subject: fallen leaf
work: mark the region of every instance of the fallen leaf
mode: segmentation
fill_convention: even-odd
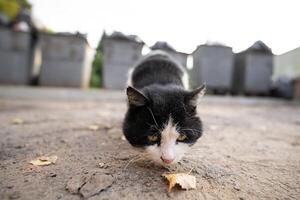
[[[58,157],[56,156],[52,156],[46,157],[48,156],[43,156],[41,157],[40,157],[34,160],[30,161],[30,165],[31,164],[35,166],[44,166],[52,164],[55,164]]]
[[[24,122],[24,120],[20,118],[14,118],[13,120],[12,118],[12,123],[15,124],[23,124]]]
[[[92,125],[88,126],[88,129],[92,131],[96,131],[99,130],[99,126],[97,125]]]
[[[196,187],[196,180],[195,176],[189,175],[190,174],[180,173],[174,173],[170,174],[163,174],[162,176],[166,178],[167,179],[169,183],[168,192],[171,192],[172,189],[176,184],[181,185],[179,186],[183,189],[189,190],[187,189],[195,189]]]

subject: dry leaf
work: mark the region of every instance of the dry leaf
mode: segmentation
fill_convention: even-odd
[[[24,120],[20,118],[14,118],[13,120],[12,118],[12,123],[15,124],[23,124],[24,122]]]
[[[167,179],[169,183],[168,192],[171,192],[172,188],[177,184],[179,184],[180,185],[182,189],[187,189],[185,190],[191,189],[195,189],[196,187],[196,180],[195,176],[189,175],[190,174],[180,173],[174,173],[172,174],[163,174],[162,176],[166,178]]]
[[[36,166],[44,166],[52,164],[55,164],[58,157],[56,156],[52,156],[46,157],[48,156],[44,156],[40,157],[34,160],[30,161],[30,163]]]
[[[92,131],[96,131],[99,130],[99,126],[97,125],[92,125],[88,126],[88,129]]]

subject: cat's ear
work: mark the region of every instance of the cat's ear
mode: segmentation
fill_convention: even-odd
[[[188,93],[187,98],[189,106],[190,105],[194,107],[195,107],[199,104],[200,100],[204,95],[206,91],[206,86],[204,83],[203,85]]]
[[[129,86],[128,88],[127,86],[126,94],[127,92],[128,101],[129,105],[138,106],[143,106],[147,103],[147,99],[141,92],[134,88]]]

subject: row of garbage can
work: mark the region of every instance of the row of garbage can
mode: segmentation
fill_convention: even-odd
[[[230,47],[219,45],[200,45],[193,53],[193,67],[190,71],[190,84],[192,88],[196,87],[205,82],[209,90],[213,93],[227,93],[238,94],[261,95],[266,95],[270,93],[271,89],[273,66],[273,55],[270,49],[265,44],[260,41],[258,41],[245,51],[235,54],[232,52],[232,48]]]
[[[88,87],[91,73],[91,64],[93,59],[94,51],[88,44],[85,37],[79,34],[52,34],[40,33],[38,40],[33,41],[30,33],[24,32],[15,32],[8,29],[0,28],[0,84],[15,84],[26,85],[34,83],[44,86],[51,86]],[[241,53],[234,54],[231,47],[219,45],[200,45],[191,55],[193,58],[193,69],[187,69],[190,75],[190,84],[191,88],[195,88],[205,82],[209,90],[215,93],[254,94],[268,94],[271,89],[273,66],[273,53],[263,42],[259,41]],[[109,37],[104,35],[103,40],[104,57],[103,55],[103,84],[105,88],[112,89],[122,89],[125,87],[129,69],[140,58],[143,46],[146,44],[136,36],[125,36],[119,33],[114,33]],[[159,47],[164,45],[155,45]]]
[[[149,49],[153,50],[163,50],[184,66],[186,66],[188,56],[193,57],[193,65],[192,69],[187,68],[190,79],[190,87],[195,88],[204,83],[206,83],[208,90],[213,93],[227,93],[238,94],[261,95],[268,95],[271,89],[273,66],[273,55],[270,49],[262,42],[258,41],[246,50],[237,54],[233,53],[232,48],[222,45],[199,45],[191,55],[185,54],[178,52],[165,42],[158,42]],[[119,32],[115,32],[109,36],[104,34],[103,38],[103,48],[104,52],[103,63],[103,87],[110,89],[122,89],[126,86],[126,82],[129,70],[142,55],[142,50],[145,44],[138,36],[130,35],[125,35]]]
[[[37,83],[43,86],[60,86],[79,87],[84,88],[89,86],[89,83],[91,71],[91,64],[94,54],[94,50],[89,46],[85,37],[79,34],[55,34],[41,33],[38,35],[38,39],[33,41],[32,35],[28,32],[17,32],[4,28],[0,28],[0,83],[3,84],[26,85]]]

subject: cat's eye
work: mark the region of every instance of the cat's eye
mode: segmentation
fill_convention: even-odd
[[[183,141],[188,137],[184,134],[181,134],[177,139],[177,141]]]
[[[154,135],[150,135],[149,134],[148,139],[150,142],[154,142],[158,141],[158,136]]]

